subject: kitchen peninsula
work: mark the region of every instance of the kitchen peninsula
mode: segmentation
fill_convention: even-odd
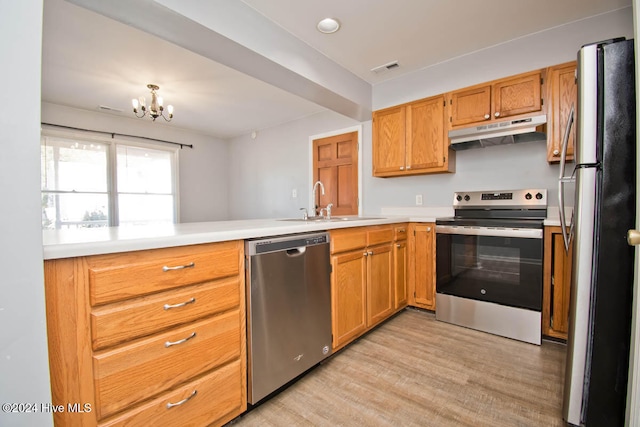
[[[376,245],[390,248],[400,232],[406,248],[406,227],[409,217],[337,217],[330,219],[288,219],[228,221],[153,226],[44,231],[45,288],[53,402],[86,402],[93,410],[83,413],[64,412],[53,415],[57,425],[69,424],[112,426],[131,423],[149,425],[161,419],[169,424],[221,425],[244,412],[247,407],[247,351],[244,240],[325,230],[348,229],[377,237]],[[363,289],[362,298],[393,307],[350,337],[354,339],[407,305],[406,252],[398,252],[403,254],[399,287],[390,276],[396,260],[387,255],[384,270],[387,277],[375,290]],[[402,290],[402,304],[395,304],[396,289]]]

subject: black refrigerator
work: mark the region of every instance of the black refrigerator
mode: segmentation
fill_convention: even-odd
[[[576,138],[574,170],[570,176],[560,178],[561,219],[565,219],[564,188],[566,183],[575,179],[575,194],[572,227],[574,248],[569,329],[565,376],[563,417],[570,425],[603,426],[624,426],[628,377],[634,272],[634,248],[628,245],[626,240],[627,230],[635,228],[636,171],[635,75],[634,40],[614,39],[584,46],[578,51]],[[566,166],[561,162],[561,172]]]

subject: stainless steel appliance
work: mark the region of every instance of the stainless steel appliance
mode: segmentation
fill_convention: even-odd
[[[634,45],[633,40],[616,39],[584,46],[578,53],[578,68],[577,143],[575,149],[575,168],[569,178],[560,176],[560,204],[563,211],[564,183],[575,176],[574,227],[574,250],[567,360],[565,379],[563,416],[568,423],[574,425],[623,425],[625,421],[626,393],[629,362],[634,264],[634,249],[628,245],[625,239],[627,231],[635,227],[635,178],[636,134]]]
[[[459,192],[454,194],[455,217],[436,219],[436,319],[479,330],[539,345],[541,341],[541,328],[543,257],[543,223],[547,209],[547,191],[543,189],[523,189],[525,190]]]
[[[254,240],[249,240],[245,243],[247,288],[248,390],[248,402],[254,404],[320,362],[331,354],[331,302],[329,234],[325,232]]]
[[[509,120],[449,131],[448,135],[451,142],[450,147],[454,150],[465,150],[473,148],[482,148],[490,146],[525,142],[542,141],[546,142],[546,135],[543,131],[543,126],[547,121],[546,115],[540,115],[522,119]]]

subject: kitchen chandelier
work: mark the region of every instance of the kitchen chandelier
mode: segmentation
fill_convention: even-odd
[[[168,119],[164,114],[163,99],[157,95],[156,91],[160,90],[158,85],[152,84],[148,84],[147,86],[151,91],[152,98],[151,99],[151,103],[148,108],[147,108],[144,96],[132,100],[133,111],[137,118],[141,118],[148,114],[154,122],[160,116],[168,122],[173,118],[173,105],[167,105]]]

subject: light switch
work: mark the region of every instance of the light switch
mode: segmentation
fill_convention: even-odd
[[[293,198],[297,198],[297,189],[295,188],[293,188],[291,192],[291,197]]]
[[[420,205],[419,206],[423,204],[423,198],[421,194],[417,195],[416,196],[416,205]]]

